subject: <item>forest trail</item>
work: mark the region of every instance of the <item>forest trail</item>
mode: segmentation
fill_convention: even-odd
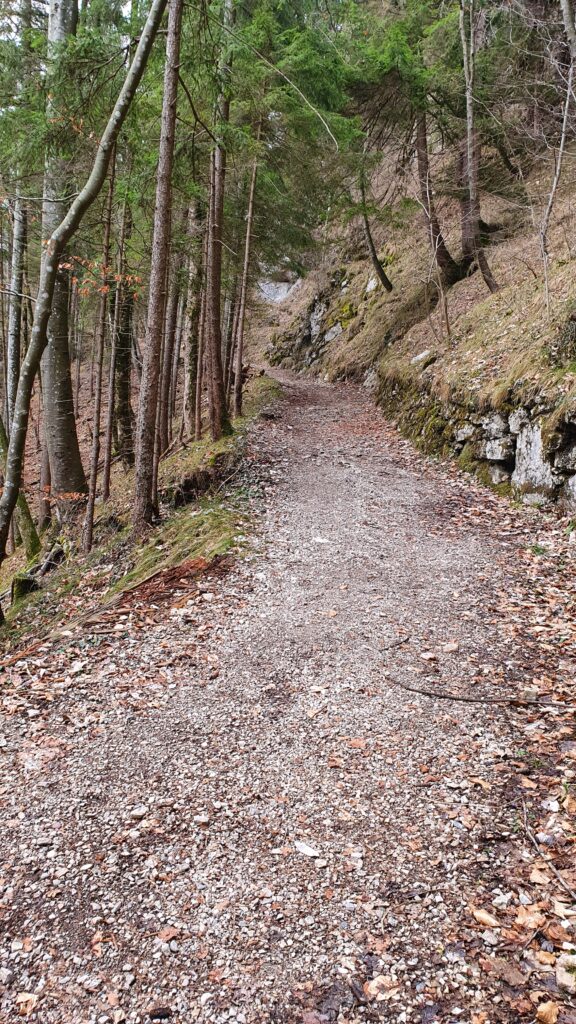
[[[474,919],[471,907],[500,916],[519,854],[518,809],[511,805],[508,764],[518,742],[508,708],[438,700],[404,690],[396,684],[489,697],[513,693],[528,666],[530,647],[515,646],[497,609],[499,597],[514,585],[520,536],[504,502],[417,455],[382,418],[359,389],[284,378],[285,396],[274,419],[260,421],[250,434],[249,457],[266,494],[259,502],[250,553],[224,575],[205,578],[190,605],[152,616],[145,631],[119,621],[118,630],[84,635],[12,668],[12,684],[23,676],[36,680],[3,730],[1,863],[8,894],[4,901],[1,1021],[13,1021],[19,1005],[44,1024],[159,1020],[320,1024],[327,1021],[494,1021],[522,1019],[510,1001],[513,947],[491,923]],[[486,974],[478,961],[495,950],[505,968]]]

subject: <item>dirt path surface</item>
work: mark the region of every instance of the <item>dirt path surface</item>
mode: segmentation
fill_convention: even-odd
[[[277,418],[259,422],[250,440],[251,478],[259,478],[265,496],[255,497],[250,552],[225,575],[205,578],[185,606],[151,613],[146,630],[133,628],[127,613],[104,635],[86,633],[10,667],[10,685],[19,696],[2,730],[2,815],[0,871],[3,877],[0,1020],[12,1023],[19,1013],[46,1024],[161,1020],[291,1024],[366,1021],[490,1023],[534,1019],[519,1000],[527,976],[517,970],[523,949],[501,925],[531,901],[514,875],[525,850],[517,834],[518,811],[507,791],[517,740],[507,707],[449,702],[406,691],[397,684],[487,697],[508,694],[529,678],[528,651],[515,644],[496,610],[498,597],[512,587],[517,567],[518,525],[494,499],[416,456],[355,389],[289,381]]]

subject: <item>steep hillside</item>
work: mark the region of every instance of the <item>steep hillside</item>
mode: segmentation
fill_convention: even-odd
[[[405,198],[397,203],[387,228],[375,225],[378,254],[395,287],[388,294],[378,282],[362,240],[353,233],[333,253],[331,260],[305,278],[273,312],[274,328],[267,350],[270,361],[335,379],[360,380],[372,391],[387,414],[424,450],[456,456],[463,468],[476,470],[484,482],[535,503],[554,498],[576,505],[576,304],[573,291],[572,188],[568,182],[557,196],[550,232],[549,312],[547,308],[538,230],[553,168],[547,161],[519,191],[519,203],[490,196],[483,198],[483,214],[491,228],[487,253],[501,289],[493,296],[477,271],[444,292],[438,288],[423,217],[416,203]],[[449,200],[442,210],[443,224],[451,247],[458,247],[458,210]]]

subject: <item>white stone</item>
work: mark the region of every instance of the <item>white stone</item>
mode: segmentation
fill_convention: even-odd
[[[337,322],[326,332],[325,337],[325,342],[330,342],[341,335],[343,332],[343,328],[341,323]]]
[[[428,358],[431,354],[431,349],[426,349],[412,358],[411,361],[411,365],[416,365],[422,362]]]
[[[366,286],[365,293],[369,294],[374,291],[377,287],[378,283],[376,276],[371,276]]]
[[[512,482],[515,486],[527,491],[533,489],[537,491],[552,491],[556,484],[551,465],[544,459],[541,429],[538,424],[526,423],[518,432],[515,467],[512,477]]]
[[[529,423],[529,416],[527,412],[524,408],[518,408],[511,413],[508,419],[509,428],[511,432],[515,434],[519,433],[522,428]]]
[[[491,439],[498,439],[504,437],[508,432],[508,424],[502,415],[498,413],[495,413],[483,418],[481,422],[482,427],[486,436]]]

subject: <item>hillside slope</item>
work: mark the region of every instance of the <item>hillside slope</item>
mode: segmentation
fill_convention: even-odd
[[[374,224],[379,256],[394,284],[392,293],[386,293],[377,280],[364,245],[352,231],[326,262],[296,287],[274,312],[275,327],[266,350],[270,362],[313,372],[330,380],[351,379],[367,384],[387,414],[424,450],[457,457],[462,468],[475,470],[486,483],[535,503],[557,498],[576,506],[576,305],[573,295],[574,252],[571,246],[572,190],[569,183],[558,193],[549,238],[549,311],[547,307],[538,230],[552,170],[548,162],[519,191],[520,203],[490,195],[483,197],[483,216],[492,227],[487,254],[501,289],[493,296],[476,271],[439,296],[424,221],[417,204],[405,198],[397,203],[386,227]],[[446,201],[442,210],[443,226],[453,252],[459,248],[457,203]]]

